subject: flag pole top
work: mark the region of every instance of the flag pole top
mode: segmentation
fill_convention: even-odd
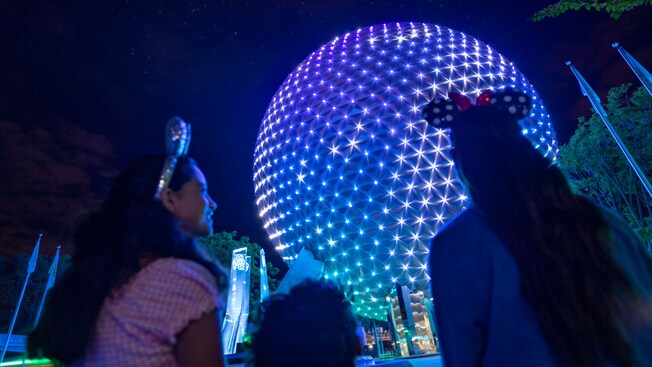
[[[564,63],[568,66],[572,66],[572,62],[569,60]]]
[[[615,43],[612,43],[612,47],[615,48],[621,47],[619,46],[621,45],[617,42],[613,42]]]

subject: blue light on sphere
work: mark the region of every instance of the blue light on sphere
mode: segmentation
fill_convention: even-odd
[[[458,180],[449,153],[450,143],[448,132],[431,127],[423,120],[420,111],[434,96],[445,96],[452,91],[476,97],[484,90],[516,87],[530,95],[534,102],[531,120],[522,122],[523,132],[543,154],[555,156],[557,145],[548,114],[532,86],[511,62],[485,44],[460,32],[432,24],[394,23],[363,28],[336,38],[310,55],[287,77],[272,99],[260,127],[254,157],[254,178],[257,206],[265,228],[277,250],[289,266],[304,246],[325,263],[325,276],[351,287],[355,295],[355,308],[359,314],[375,318],[386,318],[386,298],[395,282],[408,285],[415,291],[428,291],[427,255],[429,241],[446,221],[464,208],[468,200],[463,187]]]

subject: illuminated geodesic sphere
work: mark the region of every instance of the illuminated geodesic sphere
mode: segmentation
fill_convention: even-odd
[[[363,28],[336,38],[313,53],[287,77],[271,101],[260,128],[254,156],[254,177],[257,205],[266,230],[279,253],[290,266],[304,246],[325,263],[325,276],[351,286],[356,296],[355,308],[360,315],[383,319],[386,314],[386,297],[395,282],[428,292],[427,258],[429,241],[443,224],[462,209],[468,200],[457,178],[449,154],[449,133],[429,126],[419,112],[434,96],[445,96],[450,91],[476,96],[486,89],[498,89],[508,86],[520,88],[532,97],[534,104],[530,122],[524,122],[523,132],[544,154],[555,156],[557,151],[555,135],[545,108],[527,79],[506,59],[487,45],[460,32],[431,24],[397,23]]]

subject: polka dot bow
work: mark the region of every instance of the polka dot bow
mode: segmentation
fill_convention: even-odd
[[[501,110],[505,110],[514,116],[518,121],[528,115],[531,107],[531,98],[517,89],[507,88],[497,92],[486,91],[479,95],[475,103],[470,99],[464,95],[453,92],[449,93],[448,99],[436,98],[431,101],[425,108],[422,113],[425,120],[431,125],[438,128],[447,128],[451,127],[451,123],[460,116],[463,112],[472,107],[481,106],[491,106]]]

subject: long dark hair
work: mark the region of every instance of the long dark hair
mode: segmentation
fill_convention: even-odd
[[[521,133],[515,117],[504,111],[489,106],[472,108],[465,112],[458,129],[453,128],[452,136],[456,163],[467,186],[474,204],[503,241],[516,262],[520,273],[521,288],[526,300],[533,309],[545,339],[554,354],[562,364],[570,366],[601,365],[606,361],[627,366],[636,364],[626,325],[625,308],[620,300],[634,298],[635,291],[632,282],[614,259],[609,249],[613,236],[600,209],[585,197],[574,194],[561,170],[541,155]]]
[[[226,282],[225,273],[218,264],[210,261],[200,252],[194,240],[184,235],[179,229],[179,223],[154,196],[165,158],[161,153],[140,157],[129,164],[114,182],[109,197],[100,207],[83,218],[76,229],[74,236],[74,249],[71,266],[52,290],[38,326],[29,336],[28,349],[30,355],[47,357],[65,363],[71,362],[83,355],[94,331],[95,323],[103,302],[111,290],[122,285],[141,268],[140,260],[142,256],[157,257],[174,257],[192,260],[206,267],[215,276],[219,288],[224,289]],[[168,188],[177,191],[194,176],[193,169],[196,164],[191,158],[180,157]]]

